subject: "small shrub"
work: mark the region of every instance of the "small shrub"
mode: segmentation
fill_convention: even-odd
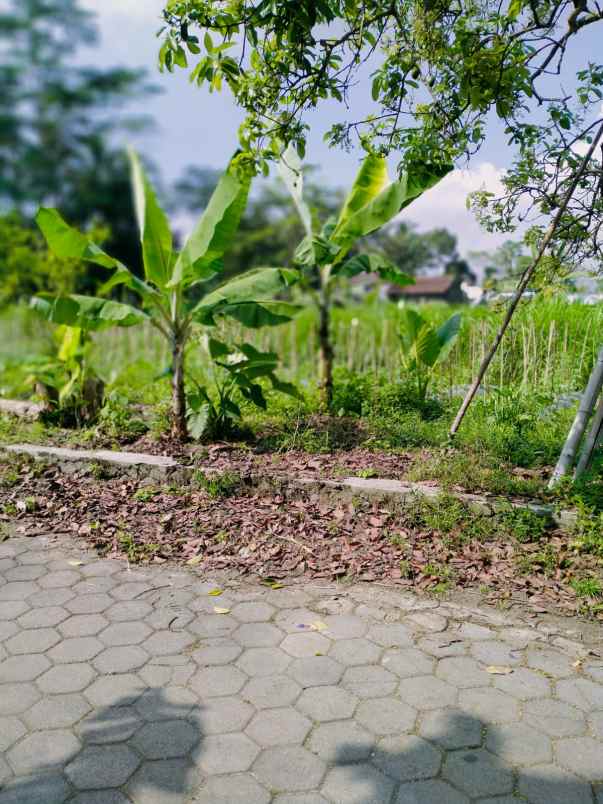
[[[579,598],[598,598],[603,597],[603,584],[597,578],[591,577],[589,578],[576,579],[571,582],[571,585]]]
[[[197,470],[194,474],[193,481],[197,486],[205,491],[211,497],[215,499],[231,497],[237,493],[241,486],[241,478],[237,473],[227,472],[207,476],[204,472]]]
[[[125,442],[132,442],[147,432],[148,426],[140,417],[135,414],[127,397],[114,391],[107,395],[104,405],[100,412],[97,427],[97,431],[101,434]]]

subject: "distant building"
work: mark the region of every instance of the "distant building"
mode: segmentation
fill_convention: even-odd
[[[452,275],[442,275],[433,277],[416,277],[415,284],[402,287],[390,283],[387,288],[387,297],[391,300],[406,300],[414,302],[440,301],[453,304],[466,303],[468,299],[462,287],[464,278]]]

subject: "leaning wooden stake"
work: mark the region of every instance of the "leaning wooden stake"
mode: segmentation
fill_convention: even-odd
[[[564,214],[589,163],[603,134],[603,124],[601,124],[586,155],[583,159],[579,169],[574,177],[562,202],[542,241],[535,258],[527,268],[521,278],[500,328],[490,349],[481,363],[477,376],[468,391],[450,429],[450,436],[454,438],[474,398],[495,355],[520,301],[556,232]]]
[[[593,417],[591,428],[586,438],[577,467],[576,466],[575,479],[579,478],[589,467],[593,456],[599,444],[603,443],[603,395],[601,395],[597,409]]]
[[[598,358],[592,371],[588,383],[581,400],[580,405],[553,474],[549,482],[549,489],[553,489],[562,477],[568,473],[573,465],[576,454],[597,400],[603,386],[603,346],[599,350]]]

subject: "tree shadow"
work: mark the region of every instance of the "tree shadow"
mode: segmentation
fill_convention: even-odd
[[[0,804],[62,804],[78,792],[85,793],[86,804],[126,804],[127,800],[118,790],[125,789],[134,801],[171,802],[175,800],[186,801],[197,783],[196,769],[203,739],[199,705],[177,700],[179,688],[172,688],[170,696],[162,688],[149,688],[139,696],[125,695],[110,705],[95,709],[71,728],[37,733],[48,737],[30,735],[28,745],[22,742],[8,752],[7,756],[18,776],[9,780],[2,786],[3,777],[0,765]]]
[[[519,721],[507,728],[484,724],[480,719],[459,710],[449,710],[433,730],[424,728],[425,738],[409,735],[387,737],[380,740],[370,756],[366,756],[366,746],[349,743],[341,744],[336,750],[335,769],[327,779],[325,790],[328,800],[343,804],[460,804],[475,802],[486,804],[568,804],[603,804],[603,788],[588,782],[554,764],[550,738]],[[596,778],[596,767],[583,771]],[[358,756],[364,749],[366,758],[358,763]],[[603,766],[603,751],[599,760],[599,772]]]

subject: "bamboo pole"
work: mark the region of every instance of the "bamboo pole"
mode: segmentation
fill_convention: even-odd
[[[603,346],[601,346],[598,357],[590,376],[589,381],[582,397],[579,408],[552,476],[547,488],[552,489],[557,485],[561,478],[567,475],[574,462],[575,457],[598,397],[603,386]]]
[[[554,236],[565,212],[592,157],[603,134],[603,122],[599,127],[587,153],[584,157],[579,169],[573,179],[563,200],[541,243],[536,256],[524,272],[518,285],[499,330],[491,347],[482,363],[475,379],[467,393],[450,430],[450,436],[454,437],[460,426],[480,386],[492,360],[495,355],[520,301]]]
[[[576,470],[575,477],[577,479],[588,469],[597,446],[602,443],[603,433],[603,395],[601,395],[598,406],[593,418],[591,428],[586,438]]]

